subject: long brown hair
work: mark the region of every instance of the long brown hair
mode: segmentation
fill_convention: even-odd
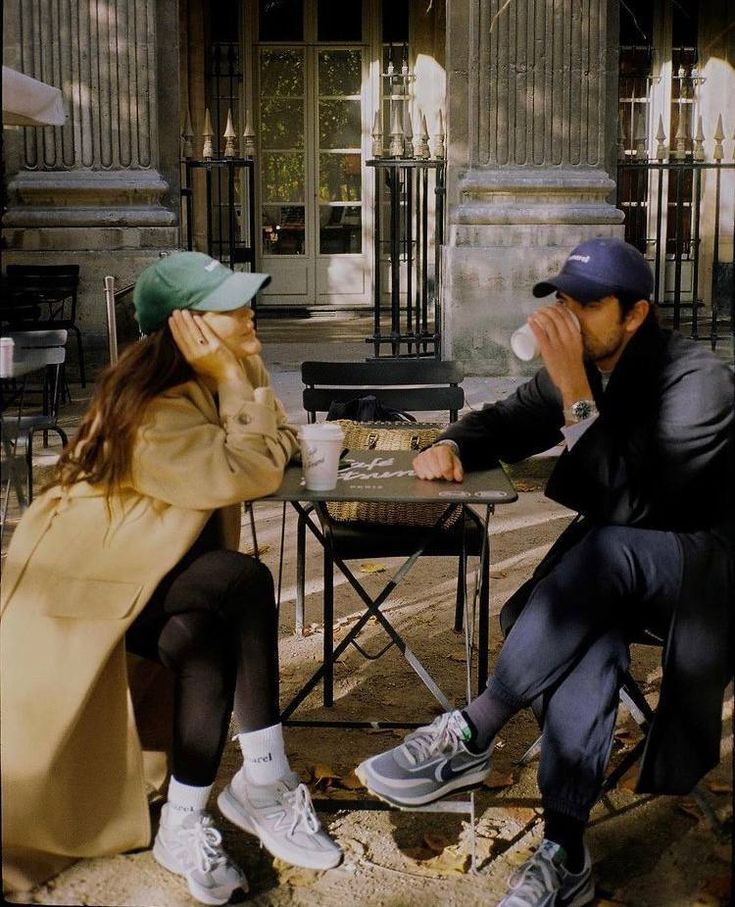
[[[51,484],[68,487],[80,481],[103,486],[108,497],[116,492],[130,475],[133,447],[137,431],[141,425],[147,404],[155,397],[168,389],[191,379],[195,373],[183,357],[166,325],[125,350],[117,363],[103,371],[89,407],[77,432],[60,456]]]

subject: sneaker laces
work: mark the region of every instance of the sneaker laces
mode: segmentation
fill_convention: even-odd
[[[316,815],[307,787],[301,782],[294,790],[285,792],[282,799],[284,804],[288,805],[293,812],[293,816],[289,834],[293,835],[299,825],[303,822],[309,834],[316,834],[321,828],[320,821]]]
[[[219,865],[228,862],[228,858],[221,846],[222,840],[221,833],[213,825],[211,817],[205,815],[200,818],[190,827],[181,829],[181,836],[192,851],[196,868],[206,874]]]
[[[553,854],[546,845],[542,844],[531,858],[520,868],[511,875],[509,881],[509,889],[514,892],[516,898],[523,897],[529,905],[535,905],[545,895],[559,887],[559,874],[557,865],[553,862]],[[521,887],[525,890],[520,892]]]
[[[430,756],[450,748],[455,752],[463,741],[461,730],[453,719],[453,713],[445,713],[435,720],[431,725],[418,729],[406,737],[402,746],[406,757],[410,764],[415,765],[426,760]]]

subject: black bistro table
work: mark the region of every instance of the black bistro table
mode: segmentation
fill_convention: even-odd
[[[517,500],[517,493],[503,469],[499,467],[466,473],[462,483],[419,480],[412,471],[415,451],[348,450],[344,456],[336,487],[328,491],[310,491],[305,488],[300,465],[292,464],[287,467],[281,486],[269,499],[289,502],[305,520],[311,531],[322,545],[331,547],[327,503],[340,501],[438,503],[447,505],[435,524],[419,534],[416,547],[377,596],[371,596],[342,559],[331,550],[333,560],[365,605],[366,610],[337,646],[333,646],[333,602],[325,601],[323,663],[282,712],[282,720],[294,725],[344,726],[345,722],[288,721],[292,714],[321,680],[331,689],[335,661],[356,638],[371,616],[376,619],[413,669],[446,711],[452,709],[449,701],[418,658],[380,609],[382,605],[421,555],[434,535],[442,531],[444,521],[457,505],[479,505],[485,508],[485,531],[481,559],[489,556],[488,523],[496,505],[512,503]],[[479,616],[478,646],[487,650],[479,656],[487,659],[489,614]],[[375,721],[348,723],[354,727],[374,727]],[[313,509],[319,517],[319,526],[310,517]]]

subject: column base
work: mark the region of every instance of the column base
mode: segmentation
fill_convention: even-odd
[[[616,185],[603,171],[570,169],[469,171],[456,182],[460,203],[451,210],[447,245],[444,251],[444,349],[447,357],[461,361],[470,375],[532,375],[539,363],[522,363],[514,357],[509,348],[510,335],[540,303],[530,294],[534,283],[557,272],[571,249],[583,240],[596,236],[623,236],[623,212],[606,201]]]

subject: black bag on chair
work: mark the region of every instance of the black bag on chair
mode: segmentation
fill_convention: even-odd
[[[409,413],[384,405],[373,395],[359,396],[346,401],[332,401],[326,416],[326,421],[343,420],[350,420],[356,422],[416,422],[415,417]]]

